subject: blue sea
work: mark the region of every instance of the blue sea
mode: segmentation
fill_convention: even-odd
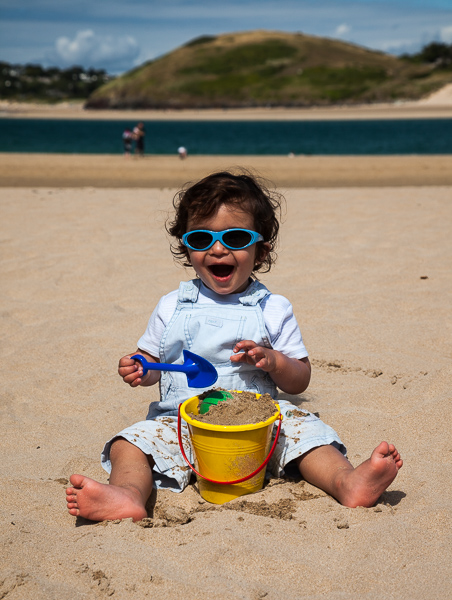
[[[190,155],[286,155],[291,152],[297,155],[397,155],[424,154],[452,154],[452,119],[402,119],[396,120],[284,121],[145,121],[146,136],[145,154],[174,155],[181,144],[186,147]],[[136,123],[124,120],[71,120],[17,119],[1,118],[0,123],[0,152],[99,154],[119,154],[123,152],[122,135],[124,129],[133,127]]]

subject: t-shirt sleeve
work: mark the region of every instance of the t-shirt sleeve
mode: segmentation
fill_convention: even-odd
[[[158,359],[160,343],[165,329],[175,310],[177,302],[177,293],[172,292],[162,297],[150,317],[146,330],[140,338],[137,344],[138,348],[147,352]]]
[[[271,295],[262,307],[263,311],[265,324],[270,335],[270,341],[274,349],[279,351],[291,358],[299,359],[308,357],[308,353],[303,341],[301,332],[290,302],[282,296],[275,295]]]

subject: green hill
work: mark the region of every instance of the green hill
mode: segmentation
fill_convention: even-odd
[[[399,99],[416,99],[452,81],[452,70],[436,69],[432,65],[415,63],[341,41],[299,34],[264,31],[253,31],[198,38],[159,58],[130,71],[97,89],[88,99],[85,108],[223,108],[269,106],[300,106],[393,101]]]

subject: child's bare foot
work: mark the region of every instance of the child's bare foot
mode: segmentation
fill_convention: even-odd
[[[355,507],[359,506],[370,507],[374,505],[380,496],[387,488],[395,478],[399,470],[403,464],[401,457],[394,445],[383,441],[379,445],[372,453],[371,457],[356,468],[348,470],[344,470],[340,476],[338,490],[337,499],[344,505],[350,507]]]
[[[90,520],[98,521],[131,518],[135,521],[139,521],[148,515],[143,503],[141,495],[137,489],[130,487],[129,488],[103,484],[85,476],[74,474],[70,478],[73,487],[68,487],[66,491],[66,497],[68,512],[74,516],[80,516]]]

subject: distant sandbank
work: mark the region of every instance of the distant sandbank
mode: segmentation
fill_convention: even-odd
[[[372,104],[345,106],[293,108],[262,108],[175,110],[85,110],[82,103],[70,103],[66,102],[54,105],[0,101],[0,118],[82,119],[129,120],[133,121],[144,120],[330,120],[436,118],[452,118],[452,84],[425,100],[408,102],[398,102],[390,104]]]

